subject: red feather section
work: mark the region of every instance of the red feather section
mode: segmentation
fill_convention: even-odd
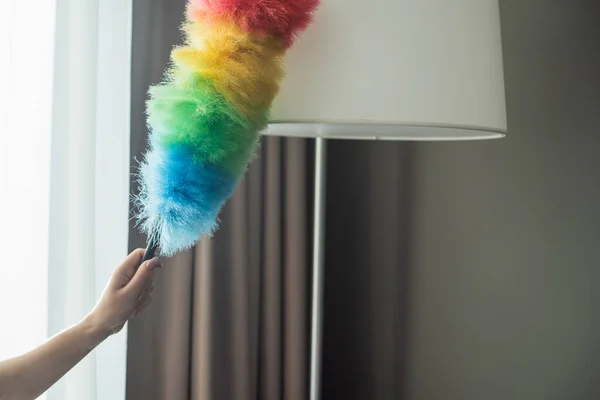
[[[228,19],[242,27],[246,31],[275,36],[281,38],[287,47],[291,46],[296,36],[304,30],[311,21],[313,13],[321,0],[190,0],[189,14],[191,19]]]

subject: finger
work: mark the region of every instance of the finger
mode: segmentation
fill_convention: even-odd
[[[145,300],[139,304],[135,311],[134,315],[138,315],[140,313],[151,304],[153,297],[151,293],[147,298],[143,299]]]
[[[138,296],[137,301],[140,302],[144,299],[150,294],[153,293],[155,287],[153,283],[152,285],[146,285],[146,286],[142,291],[140,295]]]
[[[139,265],[142,259],[145,249],[136,249],[128,255],[128,256],[119,267],[117,267],[115,271],[111,280],[111,284],[116,288],[120,288],[126,285],[132,278],[135,275],[136,269]]]
[[[155,285],[154,280],[154,274],[152,274],[152,275],[146,282],[143,287],[141,292],[138,297],[139,298],[140,298],[145,294],[151,290]]]
[[[111,334],[115,334],[121,331],[122,328],[124,327],[125,323],[123,323],[115,327],[111,330]]]
[[[150,278],[146,283],[145,288],[146,289],[154,288],[155,286],[155,274],[153,273]]]
[[[154,292],[154,284],[150,287],[145,289],[140,295],[137,300],[137,303],[136,308],[139,308],[139,305],[144,303],[147,301],[148,297],[152,297]]]
[[[134,275],[124,289],[131,293],[137,297],[142,291],[147,282],[152,279],[153,271],[160,262],[157,257],[152,259],[145,262],[138,268]]]

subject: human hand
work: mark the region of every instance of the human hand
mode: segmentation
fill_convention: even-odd
[[[144,249],[137,249],[128,256],[124,261],[114,272],[103,293],[101,298],[87,318],[97,330],[106,336],[119,332],[130,318],[138,314],[150,304],[154,288],[154,268],[162,268],[160,260],[156,257],[139,265],[143,257]]]

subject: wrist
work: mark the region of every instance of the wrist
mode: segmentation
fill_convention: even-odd
[[[110,330],[102,325],[97,319],[94,314],[90,314],[79,324],[85,336],[89,341],[90,347],[95,347],[110,336]]]

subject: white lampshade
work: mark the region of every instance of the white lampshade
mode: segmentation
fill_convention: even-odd
[[[284,136],[367,139],[416,140],[459,140],[497,138],[506,135],[506,114],[498,0],[322,0],[313,23],[292,48],[287,58],[287,72],[279,94],[273,106],[272,121],[264,134]]]

